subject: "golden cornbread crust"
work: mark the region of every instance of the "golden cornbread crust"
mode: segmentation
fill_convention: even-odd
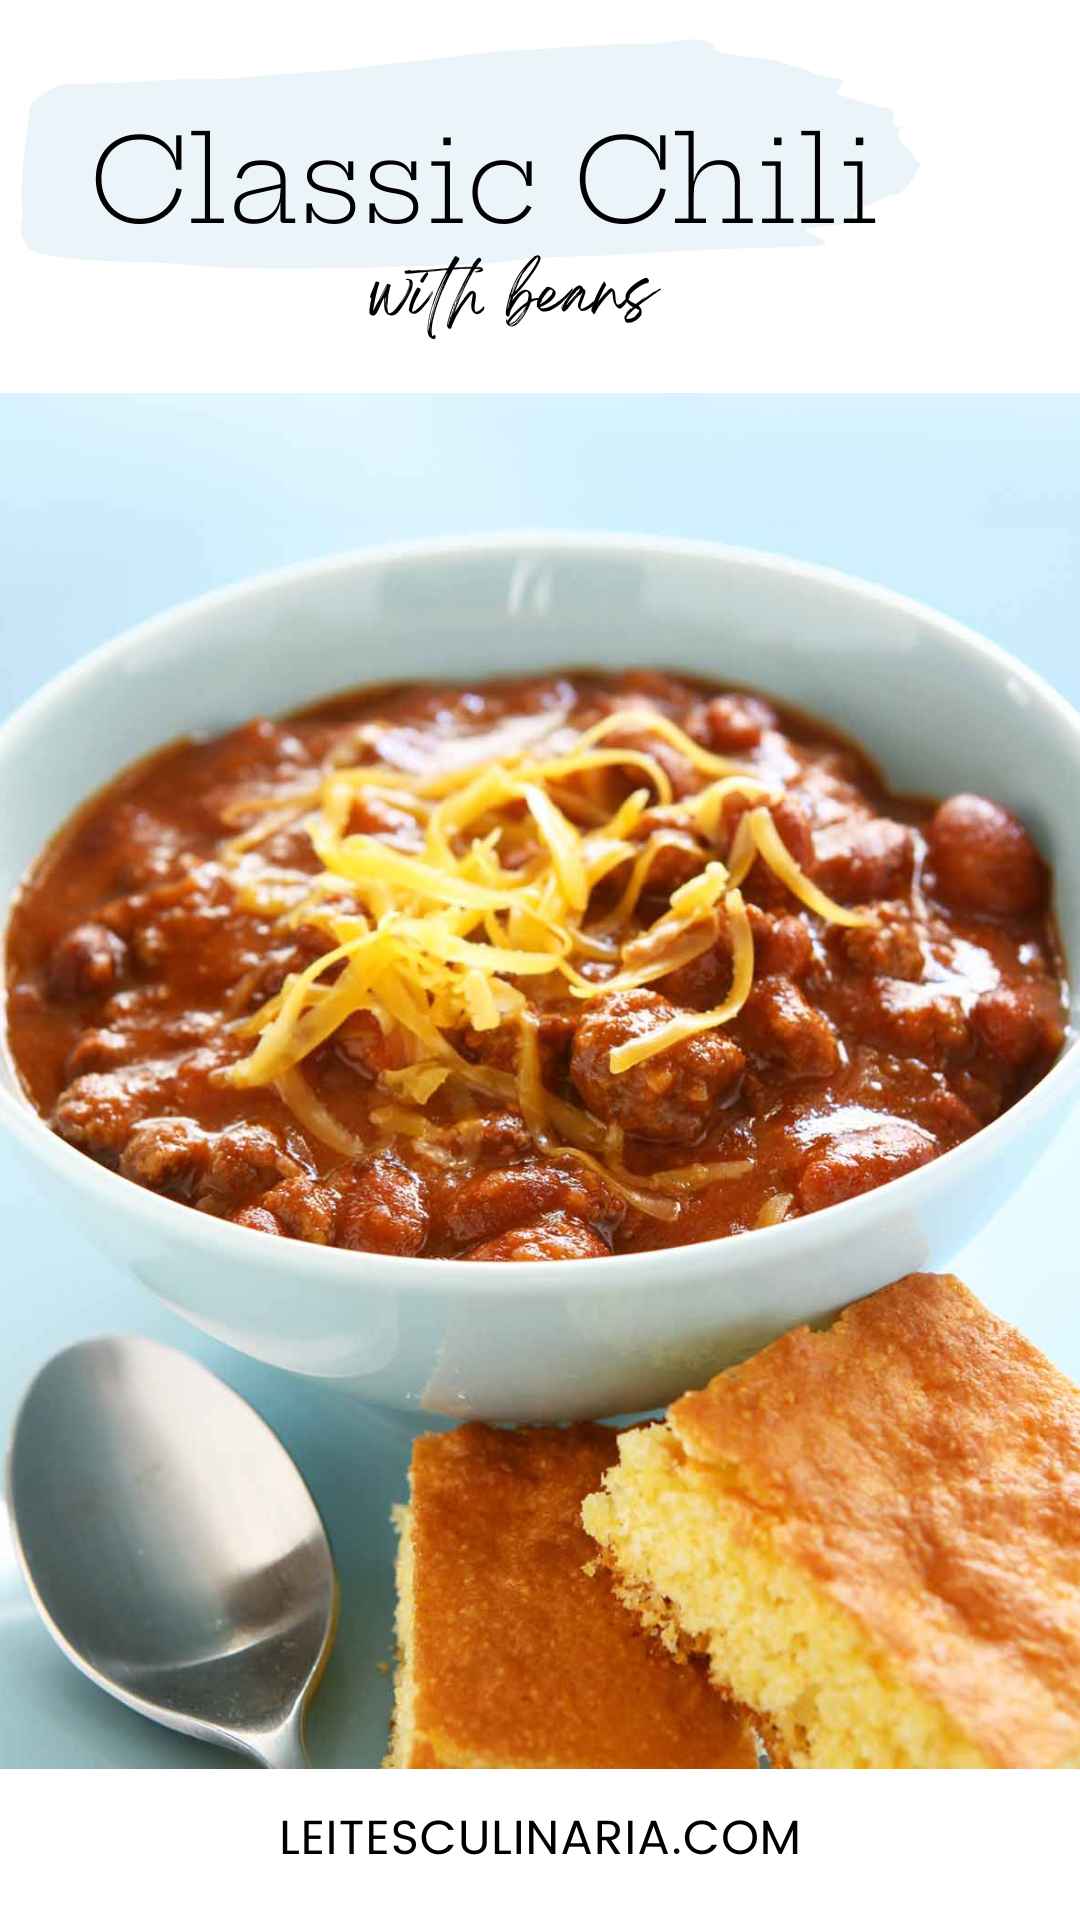
[[[736,1613],[711,1636],[692,1574],[677,1573],[665,1593],[656,1583],[672,1560],[656,1513],[669,1500],[663,1526],[703,1540],[716,1539],[710,1605],[751,1564],[760,1592],[774,1575],[773,1666],[783,1665],[785,1641],[803,1691],[784,1701],[787,1737],[800,1745],[802,1764],[892,1764],[1050,1767],[1080,1764],[1080,1393],[1026,1339],[986,1310],[953,1276],[914,1274],[846,1310],[827,1333],[798,1329],[674,1405],[656,1438],[633,1442],[602,1495],[586,1502],[585,1518],[623,1581],[627,1598],[664,1630],[663,1606],[672,1601],[675,1627],[706,1631],[715,1674],[723,1682],[729,1660],[750,1709],[761,1711],[770,1690],[765,1666],[758,1699],[747,1686],[747,1637]],[[886,1727],[879,1750],[895,1737],[897,1757],[844,1759],[835,1724],[815,1743],[815,1654],[828,1641],[822,1699],[850,1674]],[[791,1627],[776,1627],[788,1607]]]
[[[596,1550],[581,1526],[580,1506],[618,1456],[614,1431],[584,1423],[567,1429],[497,1430],[477,1424],[419,1438],[414,1445],[410,1478],[412,1499],[401,1526],[397,1724],[389,1764],[408,1767],[573,1768],[751,1768],[757,1763],[753,1737],[745,1720],[710,1685],[702,1662],[677,1662],[615,1598],[607,1572],[591,1568]]]

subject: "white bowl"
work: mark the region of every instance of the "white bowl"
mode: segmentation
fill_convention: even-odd
[[[447,542],[334,558],[257,579],[163,615],[112,642],[48,685],[0,730],[0,889],[6,898],[46,840],[80,802],[129,762],[182,732],[223,729],[258,712],[279,712],[354,685],[392,679],[477,676],[571,665],[682,668],[759,687],[832,722],[867,746],[900,790],[986,792],[1022,814],[1057,871],[1057,913],[1067,953],[1080,957],[1080,867],[1074,816],[1080,781],[1080,715],[1028,670],[956,622],[877,587],[770,556],[664,539],[534,535]],[[380,1257],[265,1237],[186,1209],[103,1170],[56,1137],[28,1106],[4,1063],[0,1116],[89,1236],[189,1320],[244,1352],[293,1371],[347,1382],[365,1398],[403,1409],[521,1420],[599,1415],[659,1405],[795,1322],[818,1319],[913,1268],[945,1265],[1027,1174],[1080,1075],[1080,1050],[1073,1044],[1038,1086],[991,1127],[919,1171],[831,1210],[736,1239],[576,1263],[505,1265]]]

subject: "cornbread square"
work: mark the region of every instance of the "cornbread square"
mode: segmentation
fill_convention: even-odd
[[[566,1429],[497,1430],[477,1424],[417,1439],[412,1454],[410,1504],[394,1514],[400,1534],[397,1625],[399,1653],[390,1766],[416,1768],[748,1768],[756,1765],[755,1740],[744,1718],[709,1683],[703,1662],[677,1662],[615,1598],[607,1572],[594,1568],[595,1549],[580,1524],[581,1503],[618,1456],[614,1431],[585,1424]]]
[[[707,1653],[714,1683],[750,1709],[773,1759],[802,1767],[1066,1767],[1080,1765],[1080,1393],[1032,1345],[988,1311],[951,1276],[917,1273],[853,1306],[825,1333],[801,1328],[674,1404],[664,1425],[627,1433],[602,1489],[584,1501],[583,1518],[629,1605],[667,1641]]]

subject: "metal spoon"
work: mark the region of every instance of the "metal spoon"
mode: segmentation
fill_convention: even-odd
[[[172,1729],[246,1753],[268,1767],[305,1767],[304,1716],[328,1657],[336,1625],[337,1593],[332,1557],[319,1514],[290,1456],[248,1404],[187,1356],[142,1338],[107,1338],[78,1343],[53,1358],[35,1378],[17,1415],[8,1462],[9,1503],[18,1553],[37,1608],[60,1647],[83,1673],[124,1703]]]

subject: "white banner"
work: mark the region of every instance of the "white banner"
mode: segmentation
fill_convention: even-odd
[[[511,1910],[520,1920],[554,1911],[652,1913],[691,1901],[705,1913],[752,1912],[755,1916],[828,1915],[834,1920],[958,1912],[1015,1916],[1070,1895],[1075,1784],[1069,1774],[445,1774],[340,1773],[331,1775],[229,1774],[154,1774],[8,1774],[5,1779],[6,1880],[33,1888],[34,1908],[50,1914],[84,1907],[88,1889],[98,1888],[118,1916],[241,1912],[288,1916],[304,1911],[378,1913],[466,1910],[479,1919]]]
[[[478,0],[380,11],[334,0],[314,10],[193,0],[178,15],[128,0],[62,1],[21,15],[1,66],[0,379],[13,388],[136,390],[1058,390],[1076,387],[1075,132],[1076,12],[1054,0],[1031,0],[1022,17],[962,0],[872,6],[793,0],[739,10],[706,0],[546,6],[541,16]],[[741,171],[744,225],[735,225],[731,167],[698,180],[698,214],[688,213],[688,174],[725,158]],[[634,139],[598,152],[580,193],[580,171],[591,144],[617,133]],[[851,216],[859,164],[865,166],[865,221]],[[828,226],[814,223],[816,156]],[[783,162],[782,224],[769,224]]]

